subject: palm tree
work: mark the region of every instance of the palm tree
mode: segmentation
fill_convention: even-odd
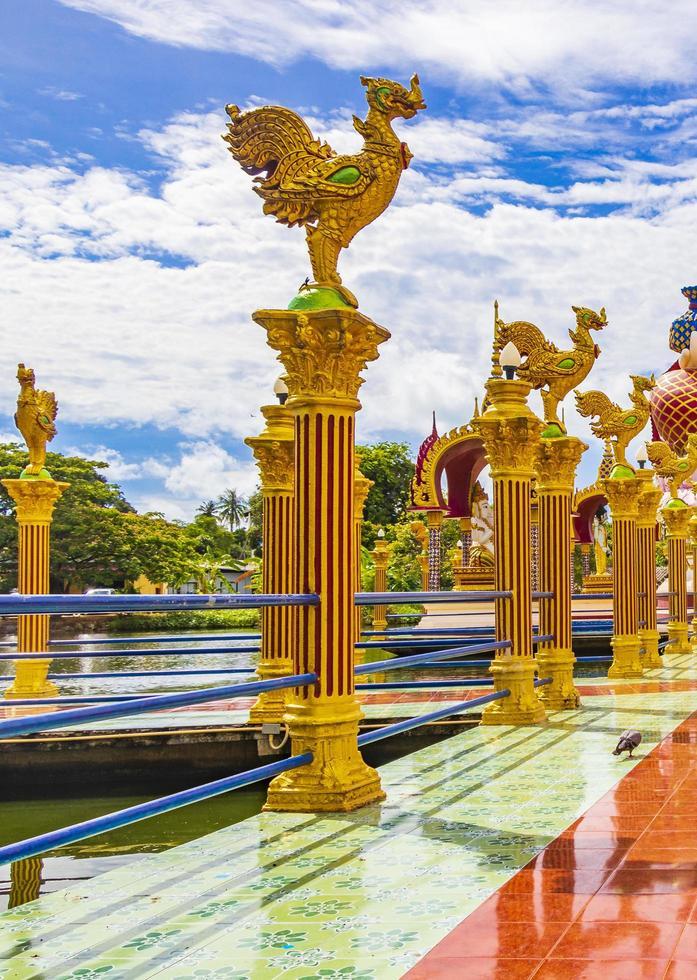
[[[218,503],[214,500],[211,499],[203,502],[197,509],[196,513],[204,516],[216,518],[218,511]]]
[[[241,525],[244,519],[248,516],[247,503],[245,499],[234,489],[229,489],[219,497],[216,506],[216,514],[223,522],[227,524],[231,532]]]

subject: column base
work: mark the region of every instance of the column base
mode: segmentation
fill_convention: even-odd
[[[644,653],[641,659],[642,665],[644,669],[662,668],[663,664],[663,660],[658,651],[658,647],[660,638],[660,633],[656,630],[640,629],[638,633],[640,644],[644,649]]]
[[[287,708],[287,699],[290,695],[291,688],[282,690],[261,692],[249,712],[249,723],[256,724],[272,723],[277,724],[282,722]],[[268,680],[293,674],[293,665],[290,659],[279,660],[268,662],[260,661],[257,671],[260,680]]]
[[[489,669],[494,678],[495,691],[506,689],[510,690],[510,695],[504,699],[491,703],[484,708],[480,725],[527,725],[538,724],[546,720],[545,708],[538,696],[534,684],[534,677],[537,664],[533,658],[517,658],[509,657],[494,660]]]
[[[388,623],[386,618],[381,618],[379,619],[375,618],[372,623],[372,629],[376,631],[386,631]]]
[[[669,645],[666,649],[666,653],[673,654],[686,654],[692,651],[691,643],[688,640],[688,624],[685,622],[668,623],[668,633]]]
[[[640,647],[639,637],[634,635],[614,636],[610,639],[613,653],[613,661],[608,671],[608,678],[634,678],[643,676],[643,668],[639,653]]]
[[[538,673],[541,678],[552,677],[552,683],[539,688],[537,692],[539,699],[547,710],[568,710],[578,708],[580,704],[580,695],[574,684],[573,672],[575,661],[573,650],[561,648],[552,648],[548,649],[538,649],[537,656]]]
[[[60,694],[58,686],[47,679],[47,676],[51,662],[51,658],[29,661],[14,661],[15,679],[11,685],[5,692],[4,697],[9,700],[30,698],[55,697]]]
[[[385,799],[377,771],[365,763],[357,746],[358,722],[362,714],[357,704],[353,701],[345,707],[338,705],[289,705],[284,720],[288,724],[291,734],[293,756],[309,751],[313,753],[313,763],[280,775],[270,782],[265,810],[288,812],[347,812]]]

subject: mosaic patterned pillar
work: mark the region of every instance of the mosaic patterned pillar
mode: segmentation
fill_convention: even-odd
[[[539,698],[548,709],[571,709],[579,706],[580,698],[574,683],[573,672],[575,659],[572,647],[572,626],[571,583],[566,571],[566,558],[573,542],[571,514],[575,472],[582,455],[588,447],[579,438],[565,437],[541,438],[536,461],[537,482],[536,489],[539,512],[540,592],[553,592],[553,597],[539,599],[539,631],[541,635],[552,635],[554,640],[537,645],[537,658],[540,677],[552,677],[552,683],[539,689]]]
[[[582,577],[583,581],[590,575],[590,544],[581,544]]]
[[[641,485],[638,501],[637,532],[637,577],[638,599],[638,621],[645,624],[639,626],[638,634],[643,651],[642,663],[645,669],[661,667],[663,663],[658,651],[660,635],[657,626],[656,608],[657,604],[655,548],[655,540],[657,509],[661,498],[661,491],[653,483],[653,472],[649,470],[639,470],[636,475]]]
[[[612,516],[613,542],[613,636],[611,640],[613,660],[608,672],[609,677],[629,678],[642,676],[643,670],[639,653],[637,585],[637,531],[638,499],[642,484],[634,477],[609,478],[602,483],[607,496]]]
[[[498,652],[490,668],[496,690],[509,689],[511,696],[486,706],[482,715],[482,724],[529,724],[545,720],[545,711],[534,686],[535,662],[532,644],[531,555],[530,546],[530,501],[535,459],[543,424],[526,404],[530,386],[524,381],[492,378],[486,384],[489,407],[473,424],[484,444],[493,484],[494,512],[495,590],[512,592],[512,599],[495,599],[496,640],[511,640],[513,648]]]
[[[687,570],[686,547],[689,522],[693,511],[679,497],[671,500],[662,510],[662,516],[666,527],[668,546],[669,588],[670,592],[668,634],[670,645],[666,651],[672,654],[690,653],[691,648],[688,638],[686,574]]]
[[[531,577],[532,591],[536,592],[540,590],[539,581],[540,583],[539,563],[540,559],[539,542],[539,508],[536,495],[533,491],[531,502],[531,519],[530,536],[531,558]]]
[[[377,538],[373,552],[373,556],[375,571],[375,592],[387,592],[387,572],[389,556],[387,542],[382,538]],[[387,605],[380,604],[373,607],[373,618],[372,625],[374,630],[385,630],[387,626]]]
[[[460,539],[462,542],[462,562],[464,568],[469,565],[472,542],[472,521],[471,517],[459,518]]]
[[[354,592],[362,592],[361,568],[362,538],[362,525],[365,505],[369,491],[373,484],[360,470],[360,459],[356,457],[354,476],[354,551],[356,558],[354,565],[355,575]],[[363,607],[354,605],[355,633],[355,641],[360,640],[362,629],[361,615]]]
[[[260,408],[267,424],[259,436],[247,438],[244,442],[252,448],[259,470],[263,505],[262,536],[263,563],[262,568],[262,591],[266,594],[280,594],[293,592],[293,525],[294,423],[292,414],[286,406],[269,405]],[[267,607],[262,609],[262,640],[257,672],[260,679],[267,680],[292,673],[293,664],[290,648],[290,639],[294,617],[297,610],[293,607]],[[285,711],[287,690],[261,692],[250,711],[249,721],[256,724],[281,722]]]
[[[378,347],[390,334],[357,311],[348,307],[313,311],[277,310],[256,312],[252,317],[267,330],[267,339],[284,366],[290,396],[288,404],[295,418],[295,500],[294,581],[300,593],[317,593],[320,605],[299,607],[292,644],[294,673],[315,672],[319,678],[312,686],[292,689],[284,718],[290,729],[293,754],[312,752],[313,763],[276,777],[269,786],[266,809],[303,812],[344,812],[384,798],[378,773],[365,763],[357,747],[358,722],[362,715],[354,687],[355,590],[354,459],[354,427],[361,370],[378,356]]]
[[[576,580],[575,571],[575,560],[576,542],[573,521],[571,517],[570,524],[569,551],[568,550],[569,560],[569,577],[571,594],[577,594],[579,590]]]
[[[443,519],[443,512],[439,510],[428,510],[427,515],[427,524],[429,537],[428,542],[428,556],[429,566],[428,591],[439,591],[441,579],[441,535]]]
[[[15,503],[18,528],[18,592],[27,595],[41,595],[50,593],[50,530],[55,504],[70,484],[42,478],[34,479],[3,479],[3,484]],[[51,659],[47,658],[15,662],[15,679],[5,693],[5,698],[12,699],[55,696],[59,694],[58,688],[47,677]],[[18,653],[40,653],[48,651],[49,633],[49,615],[26,615],[18,617]]]

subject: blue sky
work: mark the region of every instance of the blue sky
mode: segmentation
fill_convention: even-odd
[[[349,117],[365,113],[360,73],[407,79],[418,70],[429,110],[398,129],[416,156],[388,213],[359,235],[341,261],[345,281],[359,296],[362,310],[392,330],[393,338],[367,373],[358,439],[401,438],[417,447],[436,408],[441,430],[465,423],[486,378],[493,300],[499,298],[504,319],[531,319],[563,347],[573,304],[607,308],[609,325],[598,339],[603,353],[588,383],[626,401],[629,373],[662,371],[673,361],[666,345],[669,322],[685,308],[679,287],[697,281],[694,235],[697,190],[695,66],[691,44],[697,22],[695,4],[677,2],[668,17],[660,3],[582,2],[384,1],[378,8],[362,0],[290,0],[242,4],[235,0],[5,0],[0,9],[0,362],[0,434],[11,434],[17,360],[33,364],[41,385],[55,390],[60,404],[58,448],[102,456],[135,504],[185,519],[202,500],[232,486],[251,491],[256,475],[243,439],[261,428],[258,404],[268,401],[278,365],[248,313],[261,306],[284,305],[308,272],[301,232],[283,229],[261,214],[260,203],[219,139],[225,123],[224,104],[280,103],[299,110],[339,152],[359,148]],[[590,441],[579,482],[591,482],[601,449],[567,405],[569,427]]]

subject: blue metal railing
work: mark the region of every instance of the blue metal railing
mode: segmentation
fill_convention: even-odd
[[[168,708],[174,708],[227,698],[244,697],[262,692],[309,685],[317,681],[317,675],[313,673],[304,673],[244,684],[230,685],[187,692],[132,698],[117,704],[108,704],[0,721],[0,739],[12,738],[17,736],[89,722],[122,717]],[[35,703],[66,703],[67,698],[55,699],[44,699]],[[11,701],[13,705],[24,703],[20,699]]]
[[[244,641],[261,639],[261,633],[249,633],[245,634],[233,633],[198,634],[194,632],[189,634],[151,635],[136,637],[120,636],[104,638],[87,637],[76,639],[49,640],[49,648],[60,647],[125,644],[184,643],[211,641],[218,642],[228,640]],[[0,648],[14,647],[16,642],[4,641],[0,643]]]
[[[197,802],[267,779],[284,772],[309,764],[313,759],[312,753],[307,753],[281,760],[235,775],[223,778],[186,790],[175,793],[60,829],[17,842],[0,848],[0,864],[31,857],[62,846],[82,840]]]
[[[511,591],[484,591],[474,592],[445,591],[441,592],[390,592],[374,593],[359,592],[355,593],[355,604],[359,606],[401,603],[412,604],[436,604],[466,602],[475,602],[499,599],[511,599],[513,594]]]
[[[203,656],[236,653],[259,653],[260,647],[243,646],[241,647],[172,649],[154,650],[87,651],[76,651],[55,653],[51,651],[8,654],[0,654],[0,662],[7,661],[41,659],[46,660],[108,658],[128,657],[132,658],[143,657],[199,655]]]
[[[307,606],[320,604],[319,596],[315,594],[249,594],[125,595],[96,596],[92,595],[18,595],[0,596],[0,615],[59,614],[118,612],[169,611],[183,610],[187,611],[221,609],[240,609],[279,606]]]

